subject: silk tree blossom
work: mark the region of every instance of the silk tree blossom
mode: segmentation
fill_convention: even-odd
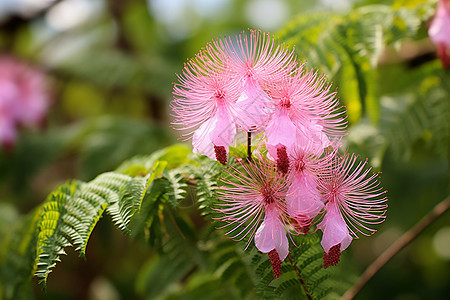
[[[436,14],[429,28],[428,32],[429,36],[433,42],[437,45],[438,49],[438,55],[442,62],[444,68],[446,69],[450,68],[450,0],[439,0]]]
[[[340,157],[338,153],[342,138],[346,133],[345,113],[324,77],[313,71],[307,71],[297,64],[294,54],[267,34],[255,30],[235,36],[212,41],[192,59],[187,62],[174,88],[174,99],[171,104],[174,118],[173,125],[184,132],[183,139],[192,138],[194,151],[226,164],[229,148],[235,141],[237,132],[242,129],[247,132],[247,159],[237,159],[237,165],[227,167],[228,175],[221,180],[221,184],[217,191],[219,201],[213,209],[220,214],[216,219],[225,223],[223,227],[228,229],[226,234],[237,240],[248,239],[247,248],[253,240],[258,250],[269,255],[275,278],[281,275],[281,263],[289,253],[288,234],[309,233],[311,224],[316,224],[323,234],[321,243],[324,249],[324,267],[337,264],[343,251],[359,233],[368,235],[374,232],[371,225],[383,222],[387,201],[375,175],[370,175],[365,162],[358,163],[355,155]],[[262,150],[256,158],[251,147],[252,133],[261,133]]]
[[[174,90],[175,97],[171,104],[174,114],[175,120],[171,123],[180,129],[188,131],[183,137],[187,139],[192,137],[194,152],[198,152],[211,158],[219,160],[223,164],[225,164],[229,145],[231,144],[236,133],[236,127],[235,122],[239,112],[236,106],[236,101],[239,95],[238,82],[224,69],[220,69],[220,65],[212,68],[210,63],[208,63],[208,55],[201,52],[197,57],[186,64],[183,70],[183,74],[178,77],[180,83],[175,85]]]
[[[336,154],[336,149],[323,155],[318,158],[311,149],[315,147],[311,144],[309,144],[303,149],[298,146],[294,148],[289,157],[291,164],[291,168],[289,175],[291,178],[291,183],[286,197],[287,209],[288,214],[292,219],[298,233],[308,233],[313,220],[322,210],[324,207],[323,197],[318,188],[319,177],[325,176],[331,167],[333,158]]]
[[[280,264],[287,256],[289,252],[289,245],[286,232],[288,218],[285,199],[289,184],[289,177],[277,171],[274,162],[254,160],[251,161],[241,162],[238,168],[231,167],[229,174],[231,178],[222,180],[222,185],[217,192],[221,201],[217,205],[215,210],[222,214],[218,219],[227,223],[224,227],[229,228],[227,235],[238,240],[242,240],[250,236],[247,247],[253,238],[256,246],[262,253],[269,253],[276,278],[281,273]]]
[[[189,131],[183,136],[186,140],[192,136],[194,152],[198,152],[225,164],[229,147],[238,129],[242,129],[249,132],[257,132],[264,129],[273,112],[273,101],[267,94],[265,90],[267,85],[280,80],[292,72],[297,66],[293,52],[278,43],[267,34],[259,31],[251,31],[242,33],[234,38],[230,37],[213,41],[209,44],[184,66],[182,75],[178,76],[179,81],[174,88],[174,99],[171,104],[175,119],[173,123],[178,129]]]
[[[308,146],[315,155],[320,156],[325,148],[332,144],[330,138],[335,138],[342,137],[345,133],[344,129],[346,125],[343,115],[344,112],[340,109],[338,101],[335,97],[335,93],[329,93],[330,86],[326,86],[326,82],[324,77],[318,77],[317,72],[306,72],[300,67],[294,75],[284,77],[282,81],[272,85],[269,90],[269,94],[275,101],[275,111],[273,116],[266,129],[266,145],[270,155],[276,160],[284,159],[287,156],[284,152],[291,153],[296,146],[304,149]]]
[[[356,155],[347,155],[335,162],[330,174],[326,176],[319,181],[319,189],[323,195],[323,199],[326,204],[325,208],[326,212],[321,223],[317,227],[322,230],[323,234],[321,243],[324,249],[324,267],[338,264],[341,252],[347,248],[351,242],[353,237],[358,238],[358,233],[365,235],[370,235],[377,231],[370,226],[384,222],[387,205],[387,198],[377,179],[377,174],[370,175],[370,168],[366,167],[368,161],[358,162]]]
[[[255,30],[251,30],[248,32],[243,32],[233,38],[230,36],[223,39],[217,40],[208,45],[212,53],[216,53],[212,57],[221,58],[216,64],[224,63],[230,72],[234,74],[238,79],[240,83],[240,95],[237,101],[237,105],[244,114],[239,116],[238,123],[241,128],[246,131],[258,131],[263,130],[269,119],[273,111],[273,101],[267,94],[265,90],[269,84],[279,81],[293,71],[297,65],[296,58],[293,50],[289,50],[268,34]]]
[[[36,126],[42,122],[49,105],[49,99],[44,74],[40,71],[29,66],[24,63],[7,56],[2,56],[0,59],[0,140],[4,145],[8,147],[13,145],[17,137],[17,125]]]

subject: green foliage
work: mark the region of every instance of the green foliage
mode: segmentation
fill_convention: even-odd
[[[375,5],[356,8],[346,15],[328,13],[302,14],[290,21],[279,33],[280,38],[295,47],[301,60],[305,60],[310,67],[317,68],[326,73],[329,77],[339,88],[339,95],[347,107],[350,123],[356,123],[363,114],[368,114],[373,122],[378,122],[380,115],[378,92],[375,85],[376,79],[373,68],[377,66],[383,50],[392,45],[396,46],[400,42],[407,38],[418,38],[422,36],[420,24],[429,18],[434,11],[433,3],[425,3],[412,9],[403,8],[393,9],[386,5]]]
[[[435,11],[435,1],[421,1],[414,5],[397,0],[392,6],[384,5],[367,5],[356,8],[345,15],[324,12],[307,15],[302,14],[290,21],[279,33],[281,39],[296,47],[299,57],[306,60],[307,65],[325,71],[331,80],[339,87],[338,94],[346,107],[352,129],[348,138],[351,150],[371,156],[373,165],[378,167],[387,151],[392,151],[397,157],[410,158],[416,143],[423,143],[436,154],[443,158],[447,155],[449,138],[448,119],[449,110],[448,97],[450,90],[447,76],[438,62],[422,64],[414,68],[384,61],[386,56],[393,51],[400,51],[402,43],[413,40],[419,40],[425,37],[424,25]],[[399,62],[406,62],[400,55]]]
[[[26,299],[31,298],[32,292],[32,283],[31,278],[33,270],[33,265],[36,254],[36,248],[32,245],[36,245],[36,239],[35,230],[38,214],[34,211],[30,213],[25,217],[20,219],[14,209],[5,205],[1,205],[0,212],[9,215],[8,219],[2,217],[1,220],[7,222],[0,224],[2,229],[0,235],[2,242],[2,246],[0,249],[0,276],[0,297],[6,299]]]
[[[428,150],[440,157],[446,157],[447,155],[449,137],[448,118],[450,111],[448,98],[450,94],[450,88],[449,79],[443,75],[439,65],[436,64],[415,72],[420,73],[420,80],[414,80],[418,87],[415,91],[409,90],[402,94],[398,94],[383,99],[383,120],[381,128],[381,134],[385,136],[393,151],[397,157],[410,158],[415,144],[420,141],[426,145]]]
[[[209,295],[213,297],[227,294],[235,298],[269,298],[275,296],[294,298],[305,293],[305,287],[315,300],[321,298],[329,292],[324,286],[330,273],[322,268],[322,252],[318,237],[315,233],[310,237],[294,237],[300,247],[292,249],[291,258],[283,263],[283,275],[275,281],[267,254],[260,253],[252,244],[244,252],[245,244],[228,240],[222,231],[207,227],[198,233],[191,220],[184,212],[203,207],[203,214],[210,215],[218,176],[222,176],[222,165],[203,157],[192,156],[188,148],[181,145],[175,145],[146,156],[135,157],[125,162],[114,171],[101,174],[89,182],[70,181],[57,188],[38,209],[23,222],[19,222],[5,249],[15,252],[20,263],[8,267],[17,273],[20,280],[1,287],[9,293],[26,292],[22,287],[29,286],[29,276],[34,274],[45,287],[49,275],[65,253],[67,248],[73,246],[83,259],[86,255],[86,246],[95,227],[105,213],[109,214],[114,224],[125,234],[143,240],[159,253],[143,266],[137,280],[136,289],[143,297],[174,297],[179,291],[196,297]],[[3,253],[0,257],[12,265],[11,257]],[[181,291],[179,283],[186,280],[186,286]],[[153,287],[158,282],[158,289],[148,289],[150,281]],[[184,206],[189,200],[194,205]],[[16,241],[21,240],[17,248]]]
[[[228,239],[215,220],[213,209],[218,178],[226,175],[221,165],[204,157],[194,156],[186,146],[175,145],[147,155],[173,140],[164,127],[108,115],[55,129],[52,123],[45,133],[30,131],[22,135],[12,156],[0,154],[1,188],[9,192],[1,196],[10,204],[18,198],[23,206],[17,209],[9,204],[0,204],[0,299],[33,299],[33,275],[45,286],[50,274],[58,264],[70,246],[83,258],[91,258],[87,245],[100,219],[111,220],[121,233],[142,243],[149,253],[135,279],[135,291],[141,299],[305,299],[309,295],[314,299],[328,298],[342,292],[356,280],[357,258],[336,268],[323,269],[319,233],[292,237],[297,247],[291,245],[290,256],[282,264],[282,275],[274,280],[268,256],[256,250],[252,240],[248,245]],[[360,5],[344,15],[330,12],[303,13],[289,22],[279,33],[280,39],[293,46],[306,65],[328,75],[347,109],[351,128],[348,138],[350,150],[372,158],[371,162],[376,168],[387,162],[391,169],[383,167],[390,198],[389,226],[395,223],[400,229],[417,219],[449,190],[440,191],[447,176],[449,130],[448,126],[450,83],[438,60],[410,66],[408,58],[400,56],[404,42],[419,43],[426,37],[426,23],[433,14],[436,1],[413,1],[397,0],[391,5]],[[188,41],[165,44],[157,37],[161,25],[149,18],[145,3],[129,2],[117,19],[102,20],[90,38],[100,37],[92,48],[80,51],[74,56],[58,59],[58,42],[70,49],[68,40],[84,39],[83,28],[55,36],[43,49],[50,62],[50,71],[56,83],[55,93],[62,95],[51,122],[65,123],[81,117],[96,116],[104,112],[147,118],[148,113],[154,116],[171,89],[171,82],[185,57],[190,57],[208,40],[217,35],[217,26],[199,26],[209,33]],[[391,294],[398,283],[396,270],[403,270],[405,291],[415,285],[424,291],[423,282],[433,282],[433,291],[439,280],[445,281],[446,263],[436,271],[430,267],[423,272],[418,269],[437,261],[429,234],[423,247],[403,256],[406,267],[395,264],[368,293],[369,297],[406,296]],[[35,203],[28,203],[18,196],[26,191],[31,195],[34,177],[41,171],[53,172],[52,166],[62,159],[71,160],[70,166],[63,165],[64,174],[56,179],[76,177],[83,179],[64,183],[52,192],[42,204],[23,217],[19,211],[27,211]],[[364,255],[363,266],[371,259],[365,243],[355,243],[343,256],[354,251]],[[25,35],[16,39],[17,48],[31,40],[29,29]],[[246,147],[229,150],[235,156],[245,157]],[[243,11],[245,1],[235,1],[233,11]],[[120,43],[121,35],[131,47],[127,49],[114,46]],[[398,171],[398,158],[403,158],[405,170]],[[378,246],[387,244],[389,237],[381,236]],[[118,27],[105,34],[108,22]],[[106,172],[135,154],[112,172]],[[45,182],[44,193],[54,184]],[[111,268],[116,272],[117,264],[110,260]],[[399,228],[386,232],[395,236]],[[350,265],[351,270],[337,274]],[[391,53],[395,60],[385,60]],[[3,31],[0,42],[5,44]],[[412,279],[405,273],[415,274]],[[414,165],[406,162],[414,159]]]
[[[61,254],[65,254],[64,248],[74,245],[84,258],[86,246],[92,231],[105,210],[109,213],[117,227],[130,234],[129,224],[133,216],[139,215],[136,220],[134,227],[139,231],[153,227],[152,221],[159,205],[167,201],[168,185],[164,184],[167,180],[159,178],[167,165],[167,161],[157,159],[164,157],[170,160],[172,156],[177,157],[176,151],[180,147],[173,147],[166,150],[163,156],[160,151],[154,155],[142,160],[140,164],[129,165],[124,173],[129,172],[134,169],[145,168],[148,161],[154,161],[154,166],[146,173],[134,173],[135,177],[117,172],[110,172],[104,173],[87,183],[75,181],[69,182],[61,186],[51,194],[40,210],[40,217],[37,225],[38,237],[37,245],[36,274],[44,285],[49,273],[58,261]]]
[[[137,61],[123,53],[116,51],[103,51],[101,56],[99,56],[89,64],[83,63],[89,60],[89,58],[97,53],[98,49],[91,52],[81,53],[59,66],[59,72],[65,74],[69,74],[84,81],[89,82],[103,89],[112,89],[123,90],[128,89],[142,91],[149,93],[157,92],[164,95],[172,88],[169,84],[173,79],[176,70],[172,65],[170,69],[164,62],[147,59],[141,59],[141,61]]]

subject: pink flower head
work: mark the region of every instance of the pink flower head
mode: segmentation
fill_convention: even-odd
[[[428,33],[432,41],[437,45],[438,49],[438,54],[440,58],[445,69],[450,68],[450,0],[440,0],[437,9],[436,14],[434,18],[428,31]]]
[[[324,260],[324,266],[336,265],[339,261],[340,253],[348,247],[353,237],[357,238],[359,233],[366,235],[371,235],[376,231],[369,226],[384,222],[387,205],[386,202],[388,198],[383,195],[387,192],[382,190],[376,178],[377,174],[369,175],[370,168],[366,168],[367,161],[357,163],[357,157],[352,154],[351,156],[347,155],[335,162],[330,174],[323,177],[319,184],[319,188],[324,198],[326,213],[322,221],[317,227],[323,231],[322,245],[325,251]]]
[[[297,146],[304,149],[308,146],[314,155],[320,156],[325,148],[331,145],[330,137],[342,137],[345,133],[344,129],[346,125],[343,113],[338,106],[338,101],[335,97],[335,93],[329,93],[330,86],[325,86],[326,82],[324,77],[317,78],[317,73],[311,72],[305,72],[300,68],[294,75],[285,77],[283,81],[272,86],[269,93],[274,100],[276,104],[275,112],[266,129],[266,134],[267,140],[266,145],[270,154],[275,160],[279,159],[280,148],[289,153]]]
[[[183,73],[179,78],[180,83],[175,85],[174,90],[175,97],[171,104],[174,114],[175,119],[172,123],[180,128],[179,129],[188,131],[184,136],[186,139],[192,136],[194,151],[207,156],[213,159],[218,159],[221,163],[225,164],[228,147],[231,143],[236,133],[236,127],[235,123],[237,112],[235,103],[239,95],[237,81],[232,77],[228,71],[219,66],[211,65],[208,52],[201,52],[198,56],[187,63],[184,68]]]
[[[312,151],[314,144],[308,144],[305,148],[295,147],[289,157],[291,164],[291,169],[289,175],[292,179],[286,198],[287,207],[287,211],[290,217],[298,224],[300,228],[295,228],[301,233],[307,233],[313,220],[322,210],[324,206],[323,198],[318,188],[318,183],[319,177],[324,176],[332,165],[332,159],[336,153],[333,151],[318,158]]]
[[[42,121],[49,106],[49,100],[44,75],[39,71],[30,67],[25,64],[10,57],[2,56],[0,60],[0,141],[5,144],[10,144],[14,143],[17,133],[16,125],[27,125],[25,126],[37,125]]]
[[[286,234],[286,224],[287,216],[285,199],[287,190],[289,184],[288,177],[277,171],[274,163],[267,161],[252,160],[254,161],[241,163],[242,171],[232,167],[231,180],[223,179],[223,186],[219,188],[218,194],[221,201],[218,205],[217,211],[224,215],[218,218],[218,219],[227,223],[224,227],[232,228],[226,233],[233,238],[241,240],[250,235],[249,244],[254,236],[256,247],[263,253],[275,252],[281,263],[286,257],[289,251],[289,246]]]
[[[265,89],[268,84],[280,80],[294,70],[297,64],[293,52],[288,50],[278,43],[267,34],[255,31],[238,35],[234,38],[229,37],[211,42],[184,66],[182,75],[178,76],[180,82],[174,86],[174,99],[171,104],[175,119],[173,123],[178,129],[188,131],[184,136],[186,139],[192,136],[194,151],[208,156],[225,164],[229,146],[239,128],[249,132],[261,131],[267,123],[273,112],[273,101],[267,94]]]
[[[297,65],[293,49],[289,50],[278,42],[268,34],[260,31],[251,30],[248,32],[244,32],[234,37],[229,37],[215,41],[209,45],[211,47],[211,51],[216,53],[215,57],[225,58],[225,63],[227,67],[238,79],[240,83],[240,95],[237,104],[242,113],[238,121],[239,126],[246,131],[257,131],[263,129],[273,111],[273,102],[267,94],[265,88],[270,84],[279,80],[293,71]]]

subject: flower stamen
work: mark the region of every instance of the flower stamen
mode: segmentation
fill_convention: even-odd
[[[323,260],[323,264],[324,268],[326,268],[330,266],[334,266],[338,264],[340,260],[341,252],[341,243],[335,245],[329,249],[328,253],[324,252]]]
[[[224,146],[214,146],[215,155],[218,162],[219,161],[222,165],[226,165],[227,161],[227,154],[226,150]]]
[[[277,168],[281,173],[285,174],[288,172],[289,168],[289,159],[286,151],[286,147],[284,146],[280,146],[282,147],[277,148]]]
[[[276,249],[273,249],[268,253],[272,267],[274,275],[274,278],[278,278],[281,274],[282,270],[281,269],[281,261],[278,253]]]

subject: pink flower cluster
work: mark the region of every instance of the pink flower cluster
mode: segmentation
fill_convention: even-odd
[[[359,233],[368,235],[374,232],[370,225],[384,222],[387,199],[379,185],[377,174],[371,175],[366,161],[360,163],[355,155],[340,155],[338,149],[341,145],[341,139],[346,133],[345,113],[325,79],[315,72],[307,71],[298,63],[293,51],[289,50],[268,35],[259,31],[243,32],[234,38],[229,37],[211,42],[186,64],[174,89],[174,99],[171,104],[175,127],[185,131],[185,139],[192,137],[194,151],[226,164],[230,145],[236,141],[236,136],[239,131],[247,132],[249,141],[252,133],[261,136],[265,147],[260,147],[252,152],[249,144],[249,157],[228,168],[229,178],[222,180],[222,185],[217,191],[220,201],[215,209],[223,215],[217,219],[224,221],[231,237],[240,240],[250,236],[249,243],[254,238],[256,246],[262,253],[269,253],[276,277],[281,273],[280,265],[289,253],[288,235],[293,234],[304,234],[310,232],[314,223],[323,233],[324,267],[337,264],[341,253]]]
[[[450,0],[440,0],[437,9],[436,14],[432,21],[431,25],[428,31],[429,36],[433,42],[437,45],[438,49],[438,55],[442,62],[444,68],[449,70],[450,66]]]
[[[0,56],[0,142],[7,148],[11,147],[14,143],[17,137],[17,129],[19,125],[29,126],[36,125],[42,122],[49,104],[44,75],[39,71],[30,67],[24,63],[16,60],[8,56]]]
[[[230,37],[212,42],[192,59],[186,63],[178,82],[174,88],[174,99],[171,104],[175,119],[173,123],[176,128],[188,131],[183,136],[187,139],[192,137],[194,151],[218,160],[225,165],[229,146],[239,130],[255,133],[265,132],[267,149],[274,160],[282,159],[296,147],[305,147],[308,143],[313,152],[320,155],[323,149],[332,144],[330,138],[340,137],[344,134],[345,122],[342,116],[344,112],[337,109],[338,102],[326,86],[326,80],[313,72],[306,72],[303,67],[298,65],[294,52],[288,50],[267,35],[258,31],[241,34],[234,39]]]

